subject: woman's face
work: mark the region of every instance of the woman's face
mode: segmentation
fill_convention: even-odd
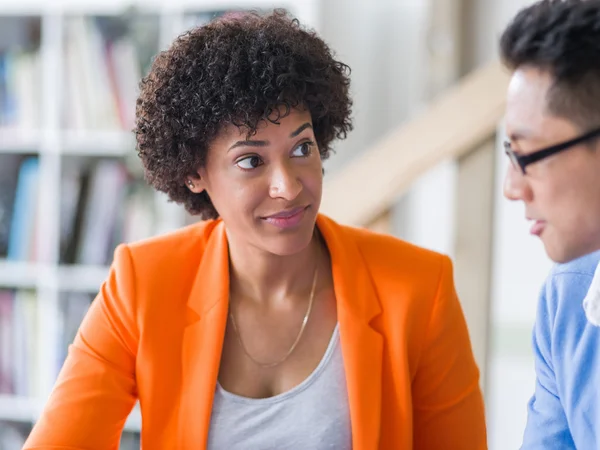
[[[209,148],[205,166],[199,169],[200,180],[194,180],[194,192],[206,191],[226,227],[231,245],[250,245],[270,253],[280,255],[292,255],[304,249],[311,240],[322,193],[322,163],[314,135],[310,113],[302,109],[292,109],[289,115],[279,120],[279,125],[265,121],[259,126],[256,134],[247,139],[247,130],[230,125],[221,132]]]

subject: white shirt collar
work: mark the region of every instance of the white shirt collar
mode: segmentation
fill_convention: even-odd
[[[600,263],[596,269],[592,282],[583,301],[583,305],[588,321],[595,326],[600,326]]]

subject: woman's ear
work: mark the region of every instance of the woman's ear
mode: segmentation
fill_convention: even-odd
[[[199,194],[203,192],[206,188],[204,178],[198,174],[194,176],[193,175],[186,177],[185,183],[188,189],[195,194]]]

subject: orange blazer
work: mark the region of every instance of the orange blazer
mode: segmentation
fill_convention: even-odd
[[[139,398],[142,417],[141,439],[144,450],[198,450],[206,447],[210,418],[228,312],[228,247],[223,223],[219,220],[200,223],[161,237],[118,247],[109,275],[84,320],[44,410],[27,441],[24,449],[117,449],[126,418]],[[479,379],[463,314],[454,289],[451,261],[446,257],[411,245],[394,238],[343,226],[320,214],[316,223],[330,250],[343,357],[346,370],[353,450],[439,450],[486,449],[486,433]]]

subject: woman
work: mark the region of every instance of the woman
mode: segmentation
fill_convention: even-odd
[[[318,213],[322,187],[322,160],[328,156],[332,141],[351,130],[348,67],[335,59],[322,40],[279,11],[264,17],[252,14],[222,18],[178,38],[169,50],[160,54],[142,85],[137,107],[137,146],[150,184],[207,221],[164,236],[118,248],[110,274],[83,323],[44,412],[25,448],[115,449],[125,420],[137,398],[141,405],[143,449],[434,449],[483,449],[486,445],[483,404],[466,326],[453,286],[450,260],[383,235],[342,226]]]

